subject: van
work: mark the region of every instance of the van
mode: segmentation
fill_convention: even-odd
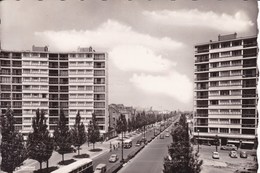
[[[99,164],[98,164],[95,169],[94,173],[105,173],[106,171],[106,164],[101,164],[103,163]]]

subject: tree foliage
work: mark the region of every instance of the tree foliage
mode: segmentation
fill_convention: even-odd
[[[126,118],[124,114],[120,114],[120,116],[118,120],[117,119],[117,124],[116,129],[117,133],[126,132],[128,128],[126,127],[128,127],[127,124]]]
[[[99,140],[100,136],[100,133],[98,124],[96,120],[95,114],[93,112],[92,117],[92,121],[90,121],[88,128],[88,141],[93,144],[93,150],[95,147],[95,143]]]
[[[169,157],[164,158],[164,173],[173,173],[171,172],[178,173],[199,173],[201,170],[202,160],[199,160],[197,153],[194,153],[193,150],[192,146],[190,144],[189,138],[188,127],[186,121],[186,116],[182,115],[179,122],[180,126],[178,126],[176,130],[172,133],[172,138],[173,142],[169,147],[168,151],[169,155]]]
[[[64,113],[63,110],[61,110],[59,120],[57,126],[54,131],[54,138],[55,144],[57,147],[57,149],[58,153],[62,155],[62,162],[64,162],[64,154],[68,153],[71,150],[72,140],[71,134],[69,128],[67,124],[67,121]]]
[[[79,111],[76,116],[75,123],[71,131],[72,138],[73,144],[76,148],[77,146],[78,154],[79,155],[80,150],[80,146],[84,144],[86,142],[87,138],[85,129],[85,125],[81,121],[81,117]]]
[[[28,139],[27,145],[28,153],[29,158],[33,159],[39,162],[40,164],[40,169],[42,169],[42,162],[47,162],[51,156],[54,149],[54,144],[52,139],[49,134],[49,132],[47,128],[46,120],[44,111],[42,110],[37,109],[36,113],[36,117],[35,118],[34,117],[32,122],[33,132],[29,134]]]
[[[26,151],[25,147],[23,143],[23,138],[21,134],[19,132],[15,131],[14,123],[15,125],[15,123],[12,111],[11,109],[7,109],[6,113],[1,116],[1,133],[2,137],[1,148],[1,157],[2,155],[1,170],[2,170],[6,172],[11,173],[15,170],[16,167],[19,167],[26,158]]]

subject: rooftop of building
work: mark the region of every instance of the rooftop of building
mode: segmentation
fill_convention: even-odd
[[[107,52],[102,52],[98,51],[98,52],[91,47],[92,46],[88,47],[79,47],[78,46],[77,51],[50,51],[48,46],[37,46],[33,45],[32,48],[32,50],[12,50],[0,49],[0,52],[6,52],[23,53],[46,53],[51,54],[49,53],[64,54],[72,54],[89,53],[94,53],[98,54],[101,53],[105,53]]]
[[[232,41],[246,39],[257,38],[257,35],[250,36],[240,37],[237,36],[237,33],[232,33],[234,34],[218,35],[218,40],[214,41],[215,40],[209,40],[209,42],[199,43],[196,44],[195,47],[197,46],[201,46],[211,44],[224,42],[228,41]]]

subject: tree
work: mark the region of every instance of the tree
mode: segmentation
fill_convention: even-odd
[[[58,153],[62,155],[62,162],[64,162],[64,154],[68,153],[70,151],[72,143],[72,139],[70,131],[68,126],[67,123],[65,115],[62,109],[61,108],[59,120],[56,129],[54,131],[54,138],[55,144],[58,148]]]
[[[76,116],[75,123],[73,129],[71,131],[72,138],[73,144],[76,148],[77,146],[78,154],[79,155],[80,153],[80,146],[84,144],[86,142],[87,138],[85,129],[85,125],[81,121],[81,117],[79,111]]]
[[[37,109],[36,113],[36,117],[35,118],[34,117],[32,122],[33,132],[28,135],[28,140],[27,144],[28,154],[29,158],[33,159],[39,162],[40,164],[40,169],[42,169],[42,162],[47,162],[47,169],[48,167],[48,161],[51,156],[54,149],[54,146],[53,139],[50,137],[49,132],[47,128],[46,120],[44,111],[42,110]]]
[[[16,167],[19,167],[26,158],[26,151],[25,147],[23,143],[23,138],[21,134],[19,132],[15,131],[14,125],[15,123],[12,110],[9,107],[6,112],[6,113],[1,116],[1,130],[2,140],[0,148],[1,148],[1,157],[2,155],[1,170],[2,170],[6,172],[11,173],[15,170]]]
[[[169,157],[164,158],[164,173],[173,173],[171,172],[178,173],[199,173],[201,170],[202,160],[199,160],[198,157],[197,153],[194,153],[193,150],[192,146],[190,144],[189,137],[188,128],[185,115],[180,116],[180,126],[178,126],[176,130],[172,133],[172,138],[173,142],[171,144],[168,149]]]
[[[93,112],[92,117],[92,121],[90,121],[88,128],[88,141],[93,144],[93,150],[95,147],[95,143],[99,140],[100,136],[100,133],[98,124],[97,124],[95,115]]]

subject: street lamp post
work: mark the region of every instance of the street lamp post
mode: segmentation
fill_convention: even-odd
[[[198,154],[199,152],[199,130],[197,130],[198,134]]]
[[[121,145],[122,158],[120,159],[122,159],[121,162],[124,163],[123,150],[124,147],[123,142],[123,131],[121,132],[122,134],[122,138],[121,142],[122,140]]]

